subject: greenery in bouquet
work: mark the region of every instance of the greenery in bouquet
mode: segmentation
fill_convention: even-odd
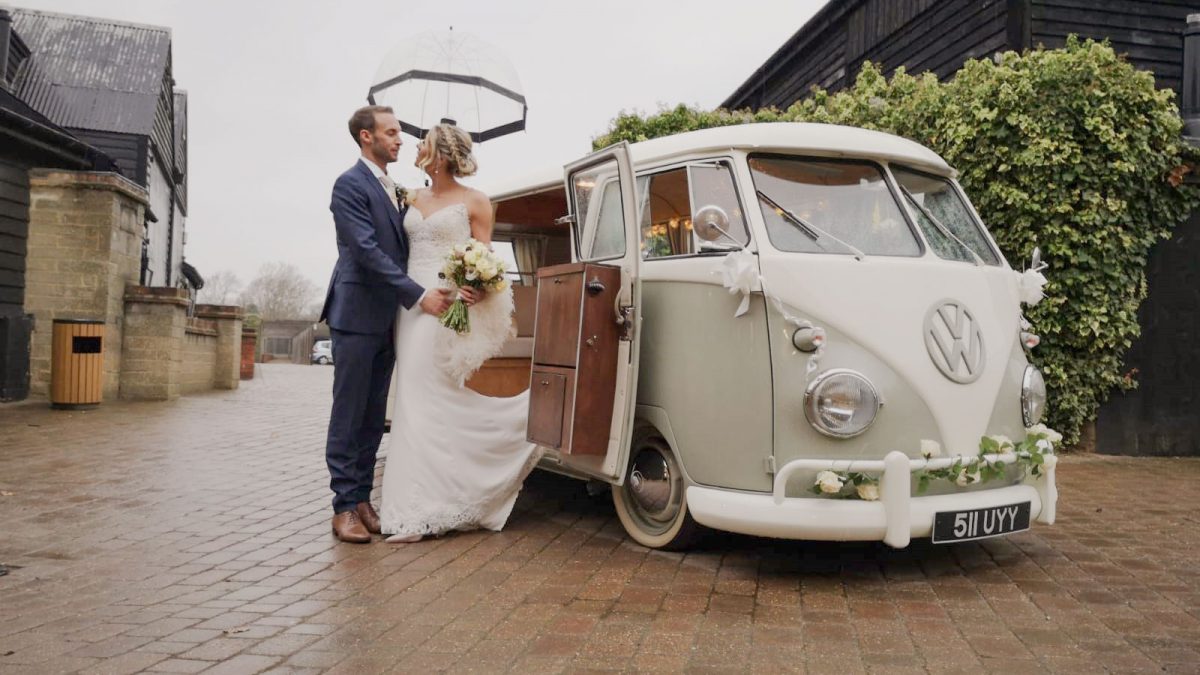
[[[507,264],[493,252],[487,244],[472,238],[466,242],[454,246],[448,254],[439,277],[459,288],[467,287],[488,292],[505,291],[509,285],[506,278]],[[449,308],[439,317],[443,325],[461,334],[470,332],[470,324],[468,308],[461,298],[456,298]]]

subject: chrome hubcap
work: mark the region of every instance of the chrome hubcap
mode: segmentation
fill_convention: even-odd
[[[668,449],[658,447],[659,441],[652,441],[638,449],[631,465],[624,488],[628,496],[627,502],[632,506],[632,511],[645,529],[655,533],[667,530],[678,516],[682,505],[682,480]]]

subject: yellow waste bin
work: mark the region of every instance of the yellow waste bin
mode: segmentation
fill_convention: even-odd
[[[62,409],[94,408],[101,402],[103,381],[103,360],[104,322],[97,320],[71,319],[56,319],[53,321],[50,399],[52,407]]]

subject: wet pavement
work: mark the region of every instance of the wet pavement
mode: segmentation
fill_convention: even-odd
[[[876,544],[810,544],[714,534],[689,554],[650,552],[625,538],[606,495],[588,496],[581,483],[538,472],[531,477],[505,532],[457,534],[412,545],[338,544],[329,533],[329,497],[322,453],[332,368],[268,364],[239,390],[188,397],[169,403],[106,403],[93,412],[52,411],[43,403],[0,404],[0,569],[0,673],[133,672],[543,672],[628,670],[714,672],[1200,672],[1200,460],[1069,456],[1060,465],[1059,524],[999,540],[894,551]]]

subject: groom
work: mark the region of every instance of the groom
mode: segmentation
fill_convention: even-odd
[[[387,398],[395,360],[393,328],[400,304],[409,309],[418,302],[423,311],[440,316],[450,305],[449,291],[437,289],[426,290],[407,276],[408,242],[403,226],[404,214],[392,179],[386,175],[386,164],[396,161],[401,144],[401,126],[390,107],[368,106],[355,111],[349,122],[349,132],[360,148],[361,158],[334,182],[331,205],[339,253],[321,315],[330,327],[334,365],[333,403],[327,436],[326,457],[334,494],[332,530],[342,542],[367,543],[380,529],[379,517],[370,502],[377,451],[384,431]]]

